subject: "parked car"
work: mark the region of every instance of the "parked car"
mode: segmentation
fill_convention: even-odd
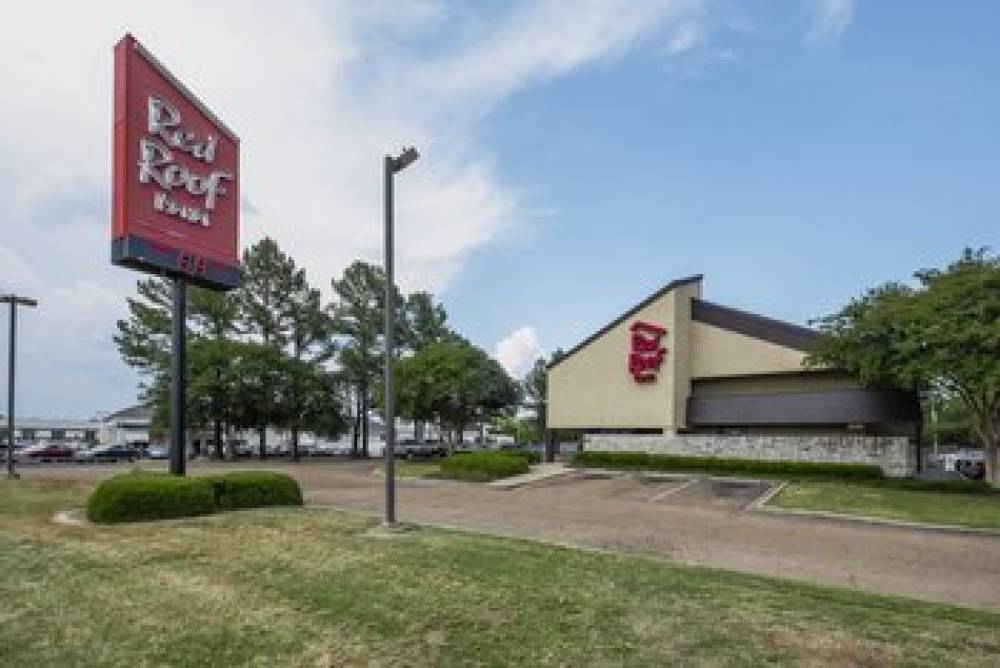
[[[398,444],[396,444],[394,451],[395,456],[408,459],[425,458],[439,456],[445,456],[447,453],[447,449],[442,443],[436,442],[428,442],[418,443],[413,439],[402,439]]]
[[[231,442],[229,445],[230,450],[235,457],[253,457],[256,453],[256,449],[245,442],[239,441],[241,442]]]
[[[316,457],[320,457],[343,456],[351,454],[351,444],[322,442],[312,446],[311,456]]]
[[[74,454],[73,450],[61,444],[40,444],[24,448],[20,453],[16,453],[20,462],[64,462],[73,460]]]
[[[159,460],[164,460],[169,458],[169,451],[166,446],[158,445],[153,445],[148,448],[147,455],[150,459]]]
[[[132,462],[139,458],[139,452],[131,447],[123,445],[107,445],[103,446],[99,446],[89,450],[82,450],[77,452],[75,457],[76,461],[83,463],[110,462],[116,462],[123,461]]]

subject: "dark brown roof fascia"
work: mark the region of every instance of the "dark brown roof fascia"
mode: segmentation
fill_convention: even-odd
[[[824,392],[726,395],[701,397],[693,396],[688,398],[687,409],[688,423],[695,426],[752,426],[775,425],[882,424],[897,422],[918,422],[921,417],[919,403],[912,393],[893,390],[839,390]]]
[[[561,358],[550,363],[546,368],[550,370],[564,360],[575,354],[588,345],[641,310],[676,288],[692,283],[703,281],[703,274],[698,274],[672,281],[620,316],[565,353]]]
[[[814,348],[820,336],[815,330],[717,304],[695,298],[692,302],[692,319],[704,323],[732,331],[792,349],[808,352]]]

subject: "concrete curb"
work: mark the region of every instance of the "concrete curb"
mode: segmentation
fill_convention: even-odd
[[[773,493],[759,499],[745,508],[749,512],[756,512],[805,518],[824,519],[850,523],[910,530],[920,530],[946,534],[982,536],[1000,538],[1000,530],[996,529],[955,525],[936,524],[859,515],[854,515],[825,511],[790,508],[784,508],[766,505],[781,490],[779,489]],[[781,488],[789,483],[786,482]]]
[[[677,472],[613,469],[591,468],[580,468],[568,467],[569,471],[586,475],[619,476],[633,475],[651,479],[676,480],[696,479],[717,482],[728,482],[748,484],[766,484],[770,485],[775,483],[775,479],[759,478],[748,478],[732,476],[719,476],[695,472]]]

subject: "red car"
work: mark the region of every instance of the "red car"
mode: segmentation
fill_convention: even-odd
[[[36,445],[28,447],[18,453],[18,459],[22,462],[38,462],[71,461],[74,457],[74,451],[68,447],[56,444],[50,444],[46,445]]]

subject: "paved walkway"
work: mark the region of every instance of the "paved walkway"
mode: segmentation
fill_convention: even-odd
[[[798,516],[746,512],[742,510],[768,487],[754,482],[641,477],[633,475],[606,476],[573,473],[508,490],[482,484],[420,479],[398,482],[398,514],[400,521],[432,524],[601,549],[652,555],[678,562],[862,589],[1000,611],[1000,537],[936,532]],[[375,462],[329,462],[294,465],[266,461],[263,467],[287,471],[301,480],[308,502],[376,515],[382,512],[383,479],[372,475]],[[26,470],[26,477],[53,476],[100,478],[116,471],[113,467],[66,467],[62,470]],[[260,468],[259,463],[240,464],[237,468]],[[193,465],[192,472],[217,466]]]
[[[508,490],[527,485],[537,483],[558,476],[568,474],[571,470],[562,463],[557,462],[555,463],[543,463],[532,466],[530,472],[525,474],[510,477],[492,481],[486,484],[492,487]]]

